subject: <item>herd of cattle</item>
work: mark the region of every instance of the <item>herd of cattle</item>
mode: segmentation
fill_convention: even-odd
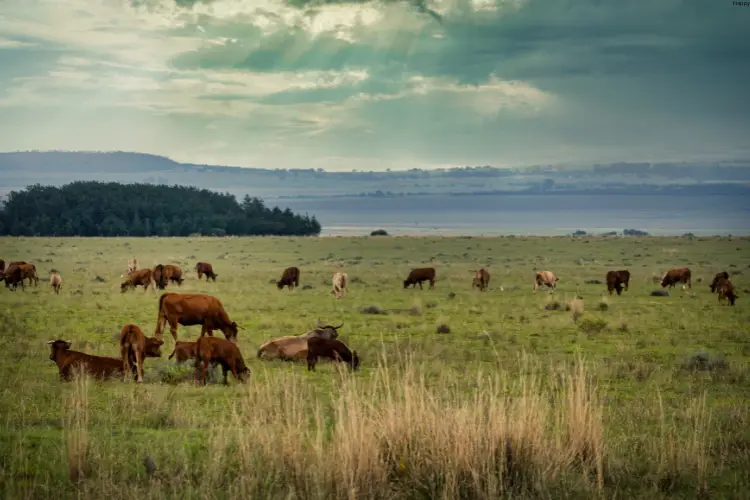
[[[142,383],[144,359],[151,357],[160,357],[164,328],[168,323],[175,345],[169,359],[175,358],[178,364],[191,359],[195,362],[195,381],[205,384],[209,365],[221,365],[225,385],[230,371],[238,381],[244,381],[250,372],[237,345],[238,331],[243,328],[230,318],[219,299],[210,295],[166,292],[159,297],[156,327],[153,337],[147,337],[137,325],[127,323],[120,332],[120,358],[97,356],[71,350],[71,341],[57,340],[48,342],[51,348],[50,359],[57,364],[61,380],[71,380],[75,369],[84,371],[97,378],[124,377],[129,370],[138,383]],[[358,369],[360,360],[358,355],[337,338],[339,326],[321,325],[300,335],[272,339],[260,346],[256,357],[267,360],[307,361],[308,370],[314,370],[319,358],[345,363],[353,370]],[[182,284],[184,280],[180,266],[158,264],[152,269],[138,269],[137,259],[130,259],[120,287],[122,292],[141,286],[146,290],[165,289],[169,283]],[[38,285],[39,279],[34,265],[21,261],[13,261],[7,266],[0,258],[0,278],[9,290],[24,289],[24,281]],[[709,287],[712,293],[717,293],[720,302],[726,299],[733,307],[738,296],[727,272],[716,273]],[[669,269],[660,279],[661,288],[672,287],[678,284],[692,289],[691,271],[688,267]],[[606,284],[609,294],[627,292],[631,275],[627,269],[607,272]],[[434,268],[418,268],[411,271],[403,283],[404,288],[420,286],[426,281],[434,289],[436,273]],[[544,286],[554,292],[559,279],[552,271],[539,271],[535,273],[533,292]],[[278,289],[299,287],[300,268],[288,267],[276,283]],[[345,272],[337,272],[333,275],[331,293],[338,299],[343,298],[348,289],[349,279]],[[201,325],[201,334],[197,341],[178,341],[178,325],[187,326]],[[490,279],[490,273],[483,268],[473,272],[472,288],[487,291]],[[210,263],[198,262],[195,267],[198,278],[216,281],[217,276]],[[63,282],[59,272],[51,270],[49,283],[54,292],[59,295]],[[226,339],[213,337],[214,330],[220,330]]]

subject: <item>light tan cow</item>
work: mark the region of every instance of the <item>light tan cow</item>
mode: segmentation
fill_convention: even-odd
[[[338,330],[343,324],[336,326],[327,325],[325,326],[320,326],[303,334],[296,336],[286,336],[270,340],[261,345],[257,353],[257,357],[262,359],[269,360],[279,359],[285,361],[303,361],[307,359],[307,343],[309,338],[318,337],[328,339],[336,339],[338,336]]]
[[[544,286],[552,288],[553,292],[555,291],[556,287],[556,282],[559,281],[559,278],[555,276],[553,272],[549,271],[537,271],[535,277],[533,288],[533,292],[536,293],[537,287]]]
[[[133,271],[137,270],[138,263],[136,258],[134,256],[133,258],[128,260],[128,274],[132,273]]]
[[[50,286],[57,295],[60,292],[63,282],[62,278],[58,272],[53,270],[50,275]]]
[[[341,299],[348,290],[348,277],[347,273],[341,272],[337,272],[333,275],[332,282],[332,288],[331,293],[333,293],[337,299]]]

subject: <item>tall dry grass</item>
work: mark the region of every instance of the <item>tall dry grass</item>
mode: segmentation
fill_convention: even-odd
[[[524,358],[519,359],[521,377],[509,377],[499,372],[477,372],[470,391],[447,378],[428,383],[423,368],[408,358],[395,362],[382,360],[370,379],[352,375],[343,368],[333,372],[334,388],[329,398],[305,377],[269,371],[236,388],[243,397],[228,402],[206,433],[204,454],[187,453],[188,443],[178,440],[155,452],[161,470],[153,477],[146,477],[140,468],[140,456],[113,457],[102,451],[106,446],[87,435],[87,379],[77,379],[67,399],[65,426],[69,469],[78,495],[90,497],[205,498],[231,497],[337,499],[558,497],[574,491],[587,497],[605,497],[609,461],[604,424],[604,405],[597,385],[580,357],[572,367],[549,372]],[[705,478],[708,467],[706,436],[710,419],[703,400],[688,412],[692,428],[684,437],[663,419],[664,433],[644,462],[651,461],[655,487],[665,487],[660,482],[677,480],[674,475],[688,473]],[[189,409],[181,405],[174,408],[171,420],[191,428]],[[138,402],[146,412],[151,405],[144,394]],[[127,414],[117,417],[127,424]]]

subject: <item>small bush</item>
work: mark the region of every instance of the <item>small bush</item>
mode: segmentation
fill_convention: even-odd
[[[313,286],[309,284],[306,284],[301,287],[302,290],[310,290],[314,288]]]
[[[441,323],[442,324],[438,324],[436,329],[437,333],[442,334],[446,334],[450,333],[451,329],[450,328],[447,324]]]
[[[378,305],[370,305],[361,309],[360,311],[362,314],[366,314],[383,315],[388,314],[386,313],[388,312]]]
[[[566,306],[566,311],[570,311],[572,314],[572,318],[574,322],[577,322],[584,313],[584,303],[581,299],[576,299],[569,302]]]
[[[599,318],[587,318],[582,320],[579,324],[579,328],[585,333],[589,334],[598,333],[604,330],[607,326],[607,321],[603,319]]]
[[[705,352],[698,352],[684,360],[681,364],[681,369],[689,371],[712,371],[726,369],[728,365],[723,356],[719,355],[713,356]]]
[[[605,299],[601,299],[603,300],[600,300],[597,306],[598,310],[603,312],[608,311],[610,306],[608,301]]]
[[[370,233],[370,236],[389,236],[388,232],[386,230],[382,229],[377,229],[379,230],[375,230]]]
[[[588,285],[600,285],[604,283],[601,280],[597,279],[591,279],[589,280],[585,280],[584,283]]]
[[[456,296],[457,295],[453,292],[449,292],[448,297],[448,299],[454,299]]]
[[[667,297],[669,296],[669,292],[666,290],[662,290],[656,290],[652,291],[650,295],[656,297]]]
[[[548,300],[544,307],[545,310],[562,310],[563,308],[562,304],[559,301],[550,299],[551,300]]]

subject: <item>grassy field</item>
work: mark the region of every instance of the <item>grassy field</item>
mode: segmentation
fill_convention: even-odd
[[[193,238],[101,239],[1,238],[0,258],[33,262],[41,276],[40,287],[12,292],[0,288],[0,487],[4,498],[432,498],[748,498],[750,476],[750,239],[734,238]],[[252,373],[248,383],[223,386],[218,368],[206,388],[192,385],[192,366],[178,366],[166,359],[174,345],[167,328],[162,358],[145,361],[145,383],[80,379],[61,384],[45,342],[57,338],[72,340],[74,350],[117,357],[119,329],[127,322],[137,323],[150,336],[156,325],[158,292],[138,290],[120,294],[120,277],[132,255],[144,266],[175,262],[187,272],[185,284],[168,290],[214,294],[242,327],[238,343]],[[303,364],[259,361],[255,351],[266,339],[310,330],[317,322],[344,323],[340,338],[362,356],[361,370],[351,373],[324,362],[311,374]],[[672,289],[670,297],[652,297],[653,277],[682,264],[693,269],[693,290]],[[707,288],[713,274],[728,270],[740,296],[735,307],[722,306]],[[410,268],[430,264],[438,270],[435,290],[403,290],[402,282]],[[631,290],[609,298],[604,284],[586,284],[622,267],[632,272]],[[557,293],[532,292],[533,270],[550,269],[560,277]],[[270,282],[291,264],[301,268],[301,289],[280,291]],[[341,301],[330,295],[332,273],[343,268],[350,275],[350,293]],[[492,276],[488,293],[472,290],[470,271],[486,265]],[[211,262],[219,276],[216,283],[198,282],[193,267],[198,260]],[[55,297],[45,280],[51,267],[59,270],[65,281],[62,293]],[[199,327],[179,328],[180,339],[197,339]],[[145,456],[157,470],[144,466]]]

